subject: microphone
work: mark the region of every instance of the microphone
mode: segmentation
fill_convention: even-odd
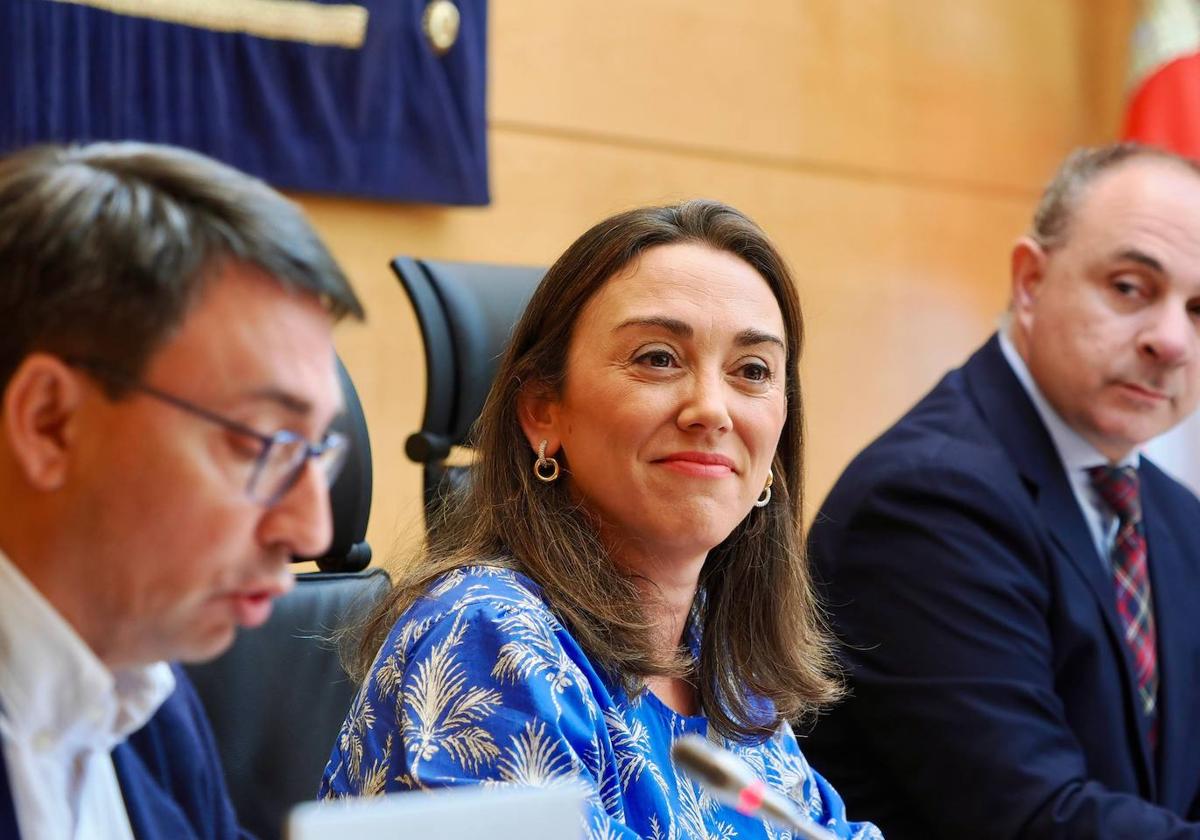
[[[836,836],[807,818],[791,801],[768,786],[754,774],[750,767],[732,753],[697,735],[686,735],[674,740],[671,749],[671,758],[717,800],[748,816],[757,816],[793,830],[804,840],[836,840]]]

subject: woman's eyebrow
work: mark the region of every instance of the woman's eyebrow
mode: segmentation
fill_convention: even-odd
[[[633,327],[657,327],[665,329],[681,338],[691,338],[694,333],[693,328],[684,321],[666,316],[645,316],[631,318],[624,321],[615,328],[614,332]]]
[[[738,333],[735,339],[735,344],[740,347],[750,346],[765,343],[774,344],[786,352],[786,346],[782,339],[774,334],[754,329],[747,329]]]
[[[681,338],[691,338],[694,334],[693,328],[684,321],[666,316],[653,315],[630,318],[622,322],[615,328],[614,332],[629,328],[642,327],[656,327],[664,329]],[[776,345],[786,352],[786,345],[779,336],[760,330],[751,328],[740,331],[736,336],[734,341],[736,346],[743,347],[766,343]]]

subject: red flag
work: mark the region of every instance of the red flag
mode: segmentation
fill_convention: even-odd
[[[1143,13],[1135,29],[1131,52],[1130,97],[1122,134],[1124,138],[1159,146],[1200,159],[1200,4],[1194,0],[1149,0],[1143,3]]]
[[[1200,160],[1200,0],[1143,0],[1141,16],[1134,32],[1131,54],[1130,96],[1122,137],[1161,147]],[[1149,443],[1147,453],[1161,466],[1200,494],[1200,415],[1199,411],[1173,430]]]

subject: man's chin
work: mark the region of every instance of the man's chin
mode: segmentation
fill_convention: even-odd
[[[232,645],[235,639],[237,629],[235,624],[230,623],[223,627],[210,629],[202,638],[194,638],[187,643],[179,645],[172,656],[166,658],[176,661],[189,664],[197,664],[206,662],[218,657],[227,651]]]
[[[1164,433],[1174,426],[1176,422],[1147,422],[1148,418],[1140,418],[1135,422],[1113,423],[1101,428],[1100,433],[1089,438],[1094,446],[1113,463],[1122,460],[1154,438]]]

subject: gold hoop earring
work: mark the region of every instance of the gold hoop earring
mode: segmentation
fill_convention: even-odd
[[[545,456],[545,451],[547,444],[547,440],[541,440],[538,451],[538,457],[533,466],[533,471],[536,478],[541,481],[547,483],[552,483],[558,479],[560,472],[559,462],[554,458]]]
[[[765,485],[762,493],[758,499],[754,502],[754,506],[758,508],[765,507],[770,501],[772,496],[772,492],[771,488],[773,484],[773,471],[769,470]]]

